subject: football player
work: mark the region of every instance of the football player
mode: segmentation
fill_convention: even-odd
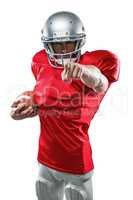
[[[31,68],[36,81],[33,91],[28,91],[21,94],[17,100],[13,103],[12,108],[11,115],[13,119],[18,120],[38,115],[39,117],[41,128],[39,140],[38,163],[39,169],[38,178],[36,182],[36,193],[39,200],[63,200],[65,194],[67,200],[93,200],[92,177],[94,169],[94,165],[92,157],[92,151],[88,131],[91,122],[100,105],[102,100],[112,83],[118,81],[120,69],[118,57],[115,54],[107,50],[86,51],[82,55],[81,50],[86,40],[85,28],[82,22],[78,16],[70,12],[62,11],[52,14],[46,21],[41,32],[41,39],[44,48],[33,56]]]

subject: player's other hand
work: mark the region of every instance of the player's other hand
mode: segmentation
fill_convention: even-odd
[[[80,64],[76,63],[69,63],[65,65],[64,68],[64,69],[61,75],[62,76],[62,80],[67,82],[71,82],[73,78],[74,79],[80,79],[82,71],[82,68]]]
[[[21,94],[18,99],[16,99],[11,106],[11,110],[10,115],[13,119],[18,120],[24,119],[29,117],[33,117],[37,115],[38,113],[38,109],[37,105],[34,104],[32,98],[32,93],[26,92],[25,92]]]

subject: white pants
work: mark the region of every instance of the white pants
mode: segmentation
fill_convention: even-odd
[[[70,173],[66,173],[58,171],[46,166],[39,163],[39,169],[38,178],[36,182],[36,192],[38,199],[39,200],[93,200],[93,196],[92,181],[93,170],[88,173],[79,175],[72,174]]]

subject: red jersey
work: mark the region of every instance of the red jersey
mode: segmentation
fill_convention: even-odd
[[[76,174],[84,174],[88,172],[94,168],[92,156],[92,151],[88,133],[90,123],[98,109],[101,101],[106,93],[100,94],[95,92],[90,88],[86,86],[79,80],[74,80],[70,83],[66,83],[61,79],[61,75],[63,68],[54,67],[49,64],[48,58],[46,53],[43,49],[33,56],[32,71],[36,80],[36,84],[34,88],[34,99],[35,103],[39,105],[40,133],[39,141],[38,162],[59,171]],[[82,55],[81,55],[79,63],[85,65],[94,65],[100,69],[102,73],[106,76],[109,82],[109,88],[112,83],[118,80],[119,74],[119,63],[117,58],[114,54],[109,51],[103,50],[98,50],[90,52],[86,52]]]

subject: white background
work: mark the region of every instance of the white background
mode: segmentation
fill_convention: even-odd
[[[113,84],[102,102],[99,110],[91,124],[89,132],[91,140],[95,170],[93,177],[94,200],[113,200],[118,199],[125,200],[129,200],[133,199],[132,187],[133,179],[133,164],[132,155],[133,149],[132,145],[133,141],[132,116],[132,105],[130,106],[133,97],[132,92],[133,69],[132,54],[133,35],[132,26],[132,1],[128,0],[118,1],[120,0],[100,0],[102,1],[95,0],[91,1],[87,0],[82,1],[66,0],[68,1],[58,0],[53,1],[25,0],[22,1],[16,0],[9,1],[5,0],[0,2],[0,95],[0,117],[1,121],[0,126],[0,199],[5,200],[11,199],[18,200],[22,200],[27,199],[32,200],[36,200],[35,189],[35,183],[37,176],[37,162],[36,158],[38,149],[39,125],[38,117],[17,121],[11,119],[9,115],[10,111],[10,105],[17,95],[26,90],[32,89],[35,83],[30,67],[31,59],[35,52],[43,48],[40,39],[40,31],[46,18],[55,11],[66,10],[74,12],[81,18],[86,28],[87,36],[87,42],[83,50],[107,49],[112,51],[119,56],[121,63],[121,71],[119,81]]]

